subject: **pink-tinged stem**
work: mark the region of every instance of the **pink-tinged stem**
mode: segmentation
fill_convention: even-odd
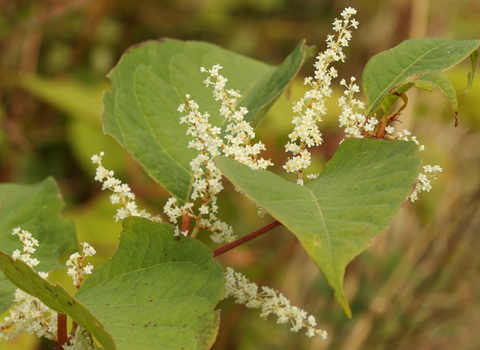
[[[235,241],[217,249],[218,250],[214,250],[214,257],[218,256],[234,248],[235,247],[245,243],[269,231],[278,226],[282,225],[279,221],[275,221],[271,223],[262,228],[243,237]]]

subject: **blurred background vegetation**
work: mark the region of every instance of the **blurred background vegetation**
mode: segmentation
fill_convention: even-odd
[[[115,210],[94,180],[94,167],[90,163],[91,154],[105,151],[105,166],[116,171],[116,176],[131,185],[141,204],[153,213],[161,212],[167,194],[149,179],[113,139],[102,134],[100,118],[102,91],[111,87],[106,76],[129,46],[146,40],[168,37],[180,39],[209,41],[242,54],[273,64],[279,64],[302,38],[323,51],[326,34],[331,33],[331,23],[345,7],[356,7],[360,24],[347,51],[347,62],[335,65],[344,79],[353,75],[360,79],[363,67],[371,56],[410,38],[441,37],[460,40],[480,38],[480,2],[476,0],[195,0],[0,0],[0,182],[34,183],[54,175],[67,203],[64,216],[75,220],[80,242],[88,240],[100,252],[93,263],[99,265],[113,254],[122,225],[111,220]],[[373,240],[371,247],[349,265],[345,283],[354,316],[351,320],[346,318],[318,270],[310,261],[294,237],[285,230],[279,229],[221,257],[221,261],[243,272],[252,280],[278,289],[300,307],[315,315],[320,328],[328,330],[329,339],[324,341],[289,332],[289,325],[277,325],[275,319],[259,320],[257,311],[247,309],[228,300],[221,302],[222,320],[215,349],[333,349],[337,350],[480,349],[480,238],[480,123],[479,110],[480,82],[477,77],[469,94],[460,98],[459,126],[454,129],[454,118],[448,103],[439,92],[409,92],[410,103],[400,120],[427,146],[423,155],[427,164],[439,164],[444,168],[430,193],[425,193],[417,204],[408,203],[387,232]],[[270,149],[267,155],[281,164],[285,157],[282,147],[290,126],[290,102],[303,94],[300,77],[271,111],[258,130]],[[224,202],[224,215],[239,235],[247,234],[270,220],[256,218],[254,207],[239,196]],[[322,126],[326,143],[316,151],[318,169],[333,154],[342,135],[337,126],[338,108],[333,103],[330,118]],[[467,63],[448,72],[460,95],[465,90],[468,67]],[[25,336],[1,348],[18,349],[36,349],[43,346],[31,337]],[[299,75],[312,74],[311,59]]]

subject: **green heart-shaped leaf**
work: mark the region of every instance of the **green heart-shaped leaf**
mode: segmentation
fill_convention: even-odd
[[[189,198],[193,178],[189,164],[198,152],[187,148],[190,137],[186,135],[187,126],[178,124],[181,115],[177,110],[178,106],[185,101],[185,95],[189,94],[200,106],[201,110],[211,112],[211,123],[220,127],[225,121],[217,114],[221,104],[212,97],[211,88],[206,88],[203,82],[208,75],[200,72],[200,67],[210,68],[217,63],[225,67],[221,72],[228,80],[228,88],[239,90],[243,96],[238,102],[239,106],[248,107],[249,113],[245,118],[255,126],[261,121],[266,112],[297,73],[309,51],[302,42],[280,66],[271,66],[226,50],[211,44],[199,42],[188,42],[166,39],[161,41],[152,41],[137,45],[125,53],[116,67],[109,75],[113,85],[113,92],[106,92],[104,96],[104,112],[102,116],[105,132],[111,135],[140,163],[150,176],[164,187],[182,203]]]
[[[343,287],[343,279],[346,267],[353,258],[367,248],[372,238],[381,233],[388,227],[390,221],[399,213],[402,204],[412,190],[417,177],[420,158],[413,156],[418,147],[412,142],[365,139],[350,139],[344,141],[318,178],[304,186],[289,182],[275,174],[262,170],[253,170],[229,158],[218,157],[216,161],[221,171],[237,188],[258,205],[262,207],[298,237],[304,248],[323,273],[326,279],[335,291],[335,297],[350,318],[351,313]]]
[[[216,337],[219,323],[219,310],[214,310],[215,306],[223,296],[224,280],[222,269],[218,262],[212,260],[212,251],[202,243],[189,237],[174,237],[174,230],[172,226],[164,223],[154,223],[143,218],[131,217],[125,220],[119,248],[110,261],[95,270],[78,292],[77,297],[100,319],[104,322],[106,328],[113,336],[119,349],[209,349]]]

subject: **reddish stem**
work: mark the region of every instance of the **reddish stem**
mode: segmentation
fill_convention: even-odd
[[[189,213],[184,213],[182,217],[181,230],[183,232],[188,231],[190,235],[190,225],[191,217],[187,214]]]
[[[228,251],[257,237],[269,231],[278,226],[282,225],[279,221],[275,221],[271,223],[262,228],[243,237],[235,241],[224,246],[219,248],[213,252],[215,257],[224,253]]]
[[[62,349],[64,344],[66,344],[68,340],[67,335],[67,316],[68,315],[59,313],[57,316],[57,339],[58,349]]]

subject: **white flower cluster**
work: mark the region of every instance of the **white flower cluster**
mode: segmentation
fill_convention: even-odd
[[[419,199],[418,195],[422,192],[429,192],[432,188],[431,184],[431,180],[436,178],[436,174],[442,172],[442,168],[438,165],[433,166],[429,165],[425,165],[423,168],[423,173],[421,172],[418,177],[413,191],[407,198],[414,202]],[[393,136],[394,128],[390,126],[386,126],[385,130],[389,139],[394,139],[398,140],[411,141],[415,142],[418,146],[420,151],[422,151],[425,149],[424,145],[421,145],[415,136],[411,136],[411,132],[405,128],[403,131],[397,133],[395,137]]]
[[[122,206],[114,216],[116,222],[130,216],[137,216],[146,218],[158,222],[162,221],[160,216],[153,216],[145,211],[144,209],[139,211],[135,202],[135,196],[132,192],[128,184],[122,184],[122,182],[114,177],[114,172],[110,170],[105,169],[102,164],[102,158],[105,154],[101,151],[99,155],[93,155],[91,158],[92,162],[97,165],[95,180],[103,183],[102,190],[108,189],[114,193],[110,197],[111,204],[121,204]]]
[[[4,318],[4,322],[0,324],[0,339],[12,340],[25,331],[38,337],[44,337],[57,342],[57,312],[49,308],[38,299],[26,293],[19,289],[16,289],[13,300],[17,303],[9,309],[10,316]],[[67,266],[74,266],[68,270],[68,275],[72,276],[74,280],[74,284],[79,288],[80,283],[85,274],[90,274],[93,268],[90,264],[83,266],[83,259],[96,253],[94,248],[87,243],[82,243],[83,249],[82,256],[78,252],[71,255],[67,262]],[[16,249],[11,256],[15,259],[19,259],[31,267],[37,266],[40,262],[31,256],[36,250],[34,247],[39,245],[37,240],[27,231],[15,228],[11,234],[17,235],[21,241],[23,246],[23,253]],[[70,344],[63,345],[63,350],[95,350],[99,349],[94,342],[90,333],[82,328],[78,326],[75,333],[75,337],[70,340]],[[45,272],[37,272],[41,278],[46,279],[49,274]]]
[[[187,135],[194,137],[187,147],[199,150],[198,156],[190,162],[194,177],[193,190],[190,198],[194,201],[201,198],[202,203],[198,210],[199,214],[194,214],[192,210],[194,204],[189,202],[181,207],[178,206],[176,198],[169,198],[163,210],[172,222],[176,222],[178,217],[188,215],[196,220],[196,225],[192,234],[194,238],[199,229],[205,229],[212,232],[211,238],[215,243],[232,242],[235,238],[232,227],[217,218],[217,194],[224,188],[221,183],[222,175],[214,162],[214,156],[223,155],[231,157],[253,169],[263,169],[273,164],[268,160],[256,157],[266,147],[261,141],[252,146],[251,141],[255,136],[254,130],[244,118],[248,111],[246,107],[241,107],[237,110],[237,101],[241,96],[239,92],[232,89],[226,90],[225,87],[228,80],[218,73],[222,66],[216,64],[209,70],[202,67],[201,72],[208,72],[210,76],[204,82],[206,86],[213,85],[213,97],[222,103],[218,113],[226,118],[227,122],[225,139],[220,138],[221,128],[213,125],[209,121],[210,113],[200,113],[198,104],[194,100],[190,100],[190,95],[186,95],[186,102],[179,105],[178,112],[188,113],[180,118],[180,123],[188,123]]]
[[[44,337],[55,341],[57,336],[57,313],[46,306],[38,299],[17,288],[14,294],[14,300],[17,304],[10,308],[10,316],[4,318],[4,322],[0,324],[0,339],[3,338],[7,341],[12,340],[20,334],[26,331],[30,334],[34,334],[40,337]],[[20,260],[31,267],[37,266],[40,262],[35,258],[30,257],[37,250],[33,247],[38,246],[38,241],[27,231],[15,228],[11,234],[17,235],[21,241],[23,246],[23,253],[16,249],[11,256],[16,260]],[[48,278],[48,273],[42,272],[37,273],[44,279]]]
[[[84,264],[84,258],[93,256],[96,252],[95,249],[89,244],[85,242],[81,243],[82,247],[82,255],[78,251],[70,256],[65,265],[69,268],[67,272],[68,276],[72,277],[73,284],[78,290],[85,275],[92,273],[93,267],[89,262],[85,267]]]
[[[385,129],[385,130],[387,134],[387,138],[397,140],[412,141],[419,146],[419,151],[423,151],[425,149],[424,145],[421,145],[417,139],[416,136],[411,136],[410,137],[411,133],[409,130],[405,129],[402,131],[397,133],[397,134],[394,138],[393,134],[395,130],[392,126],[388,125]]]
[[[39,337],[44,337],[56,341],[57,337],[57,313],[46,306],[38,299],[17,288],[14,294],[14,300],[17,304],[11,307],[9,311],[11,315],[4,318],[4,322],[0,324],[0,339],[3,338],[7,341],[12,340],[25,331],[32,335]]]
[[[214,85],[213,94],[215,100],[223,102],[219,110],[219,114],[227,119],[226,133],[225,138],[226,142],[222,146],[223,155],[231,157],[253,169],[265,169],[273,164],[270,160],[266,160],[262,158],[256,158],[261,151],[266,150],[265,145],[260,141],[252,146],[251,141],[256,136],[253,127],[245,120],[245,116],[248,112],[247,107],[241,107],[237,110],[237,101],[241,96],[238,90],[231,89],[225,90],[227,79],[217,72],[224,67],[217,64],[208,70],[201,66],[201,72],[207,72],[211,75],[204,82],[206,86]],[[210,81],[212,77],[216,82]]]
[[[307,317],[307,313],[303,310],[291,305],[289,300],[280,293],[268,287],[263,286],[261,292],[258,291],[258,286],[254,283],[250,282],[245,276],[240,273],[236,272],[228,266],[225,275],[225,297],[233,296],[238,304],[244,304],[250,308],[257,308],[261,309],[260,317],[265,319],[271,314],[275,314],[278,318],[277,323],[286,323],[290,321],[292,325],[291,332],[298,332],[301,328],[306,328],[308,337],[312,337],[319,334],[323,339],[327,339],[327,331],[315,329],[316,323],[315,317],[311,315]]]
[[[29,266],[33,267],[38,265],[40,262],[35,258],[30,257],[37,249],[33,247],[38,247],[39,244],[37,239],[33,238],[32,234],[26,230],[22,230],[18,227],[14,228],[12,234],[18,236],[22,244],[23,252],[17,249],[13,252],[12,257],[16,260],[20,260],[24,262]],[[48,273],[44,278],[48,277]]]
[[[442,171],[441,167],[437,165],[434,166],[428,165],[423,166],[424,173],[420,173],[416,182],[414,190],[407,198],[414,202],[418,199],[418,194],[425,191],[428,192],[432,189],[431,183],[431,179],[436,179],[436,174]]]
[[[215,242],[232,242],[235,238],[232,228],[217,218],[215,214],[218,210],[217,201],[217,194],[224,188],[221,182],[222,174],[214,162],[214,157],[221,154],[220,151],[223,145],[223,140],[218,136],[222,130],[218,127],[213,127],[209,122],[210,113],[200,113],[198,104],[193,100],[189,100],[190,96],[186,95],[187,101],[178,108],[178,112],[187,112],[188,114],[180,119],[180,123],[187,123],[191,126],[187,129],[187,134],[191,135],[194,139],[190,141],[188,147],[193,148],[199,151],[198,156],[191,161],[190,165],[193,172],[194,180],[191,198],[194,201],[201,198],[202,203],[198,210],[198,215],[194,214],[193,210],[194,202],[188,202],[179,208],[177,203],[177,199],[173,197],[168,200],[164,207],[164,212],[174,224],[179,216],[188,215],[196,220],[196,225],[192,235],[194,238],[200,229],[206,229],[212,231],[211,239]]]
[[[359,91],[359,87],[354,83],[355,78],[352,77],[349,85],[343,79],[340,84],[346,87],[345,93],[346,97],[342,96],[339,100],[339,104],[342,108],[342,113],[339,118],[340,126],[345,128],[345,133],[347,138],[362,138],[366,136],[384,138],[392,140],[414,141],[418,146],[421,152],[425,149],[424,145],[421,145],[415,136],[411,136],[411,132],[405,128],[394,136],[395,128],[388,124],[396,120],[396,115],[386,118],[383,125],[377,125],[380,123],[374,115],[367,120],[366,116],[355,111],[360,109],[364,109],[364,104],[353,98],[353,94]],[[436,174],[442,171],[441,167],[437,165],[433,166],[427,165],[423,167],[425,173],[420,173],[417,179],[414,190],[407,198],[413,202],[418,200],[418,193],[431,190],[431,185],[430,180],[436,178]],[[381,126],[380,130],[377,126]]]
[[[96,344],[90,332],[79,326],[77,326],[75,330],[75,334],[68,344],[63,345],[63,350],[98,350],[100,349]]]
[[[354,83],[356,79],[352,76],[349,84],[347,85],[346,81],[342,79],[340,84],[347,88],[344,93],[346,95],[339,98],[339,105],[342,109],[342,113],[339,117],[339,126],[343,127],[347,138],[361,138],[369,131],[373,132],[378,122],[377,118],[372,117],[367,120],[364,114],[357,112],[359,110],[364,109],[364,103],[358,100],[353,98],[354,93],[360,92],[358,85]]]
[[[331,96],[332,92],[330,87],[332,79],[338,76],[337,70],[333,67],[328,68],[331,63],[339,61],[343,62],[346,56],[343,52],[343,47],[347,47],[352,35],[349,28],[357,28],[359,22],[350,17],[356,14],[356,10],[352,8],[347,8],[341,14],[343,20],[335,19],[333,26],[334,31],[338,33],[337,39],[334,35],[327,36],[327,50],[319,54],[314,65],[315,69],[315,76],[306,78],[303,83],[310,86],[311,90],[307,91],[303,98],[293,104],[293,111],[296,115],[291,122],[295,125],[293,132],[289,134],[289,140],[285,146],[286,151],[293,153],[293,157],[289,158],[283,168],[288,172],[293,172],[297,173],[297,183],[303,186],[303,170],[307,168],[311,162],[311,155],[308,148],[319,145],[323,142],[322,135],[317,124],[327,112],[326,103],[326,99]],[[317,177],[314,175],[309,178]]]

